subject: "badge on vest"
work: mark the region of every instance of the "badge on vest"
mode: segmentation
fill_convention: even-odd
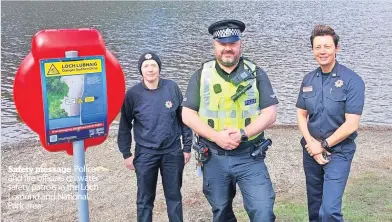
[[[303,88],[303,92],[312,92],[313,90],[312,86],[304,86]]]
[[[256,99],[248,99],[250,100],[245,100],[245,106],[249,105],[254,104],[256,103]]]

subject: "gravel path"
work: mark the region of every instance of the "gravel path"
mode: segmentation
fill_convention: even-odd
[[[73,182],[69,182],[73,177],[73,158],[63,153],[50,153],[41,148],[37,142],[33,141],[2,148],[2,207],[2,221],[78,221],[76,202],[73,198],[74,191]],[[116,144],[116,139],[113,134],[102,145],[88,149],[86,153],[86,161],[89,190],[89,199],[90,221],[136,221],[136,182],[135,173],[126,169],[123,165],[123,161]],[[266,161],[278,198],[294,197],[305,201],[304,175],[302,167],[302,152],[299,144],[300,134],[296,126],[276,126],[266,131],[266,135],[273,140],[273,145],[268,152]],[[359,129],[359,135],[357,139],[357,150],[353,163],[351,174],[351,178],[358,176],[360,172],[381,170],[392,175],[392,154],[390,150],[392,142],[392,128],[380,127],[368,127]],[[184,216],[185,221],[211,221],[210,207],[202,192],[202,178],[197,176],[195,170],[195,161],[193,157],[185,168],[182,192],[183,196]],[[162,187],[159,179],[154,211],[154,221],[168,221]],[[243,203],[239,190],[234,203],[234,208],[241,209]],[[33,172],[15,172],[24,170]]]

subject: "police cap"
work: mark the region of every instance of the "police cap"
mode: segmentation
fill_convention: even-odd
[[[228,43],[235,42],[239,40],[240,40],[240,35],[245,29],[245,24],[242,22],[238,20],[224,20],[216,22],[209,26],[208,30],[211,35],[213,35],[213,39],[223,43]]]

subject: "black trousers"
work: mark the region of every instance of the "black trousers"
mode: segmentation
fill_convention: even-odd
[[[176,222],[183,221],[182,200],[181,190],[182,184],[182,178],[184,166],[184,156],[182,151],[180,148],[166,154],[153,154],[138,152],[135,154],[134,163],[137,179],[137,184],[138,188],[137,195],[137,222],[152,222],[152,213],[156,194],[157,178],[159,169],[161,174],[164,193],[166,201],[168,217],[170,222]]]
[[[355,152],[356,146],[354,142],[347,142],[335,146],[334,151],[331,156],[331,160],[327,164],[322,166],[320,165],[303,148],[303,162],[306,181],[307,195],[308,203],[309,221],[328,222],[340,222],[344,221],[342,211],[342,201],[344,192],[351,168],[352,160]]]

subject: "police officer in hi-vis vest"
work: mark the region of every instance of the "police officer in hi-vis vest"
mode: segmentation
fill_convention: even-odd
[[[341,211],[343,195],[356,147],[354,140],[357,135],[356,131],[358,127],[364,104],[365,85],[360,76],[353,71],[336,61],[336,54],[339,49],[339,37],[331,27],[324,25],[317,25],[312,32],[310,39],[314,57],[320,67],[305,75],[302,82],[297,102],[297,119],[299,128],[303,136],[301,143],[303,147],[303,162],[306,179],[307,194],[308,200],[309,221],[329,222],[338,221],[343,221],[343,216]]]
[[[199,143],[208,148],[208,161],[203,162],[203,191],[212,208],[213,216],[213,221],[237,221],[232,209],[233,199],[236,193],[236,183],[240,188],[243,198],[244,207],[251,221],[261,221],[266,222],[276,220],[273,210],[275,195],[267,168],[264,162],[265,150],[258,150],[264,139],[263,131],[275,122],[277,113],[276,109],[278,102],[266,73],[249,60],[241,57],[241,44],[240,35],[245,29],[245,24],[237,20],[223,20],[213,24],[207,29],[213,37],[213,46],[215,59],[207,62],[191,76],[184,99],[182,115],[184,123],[190,127],[199,137]]]

